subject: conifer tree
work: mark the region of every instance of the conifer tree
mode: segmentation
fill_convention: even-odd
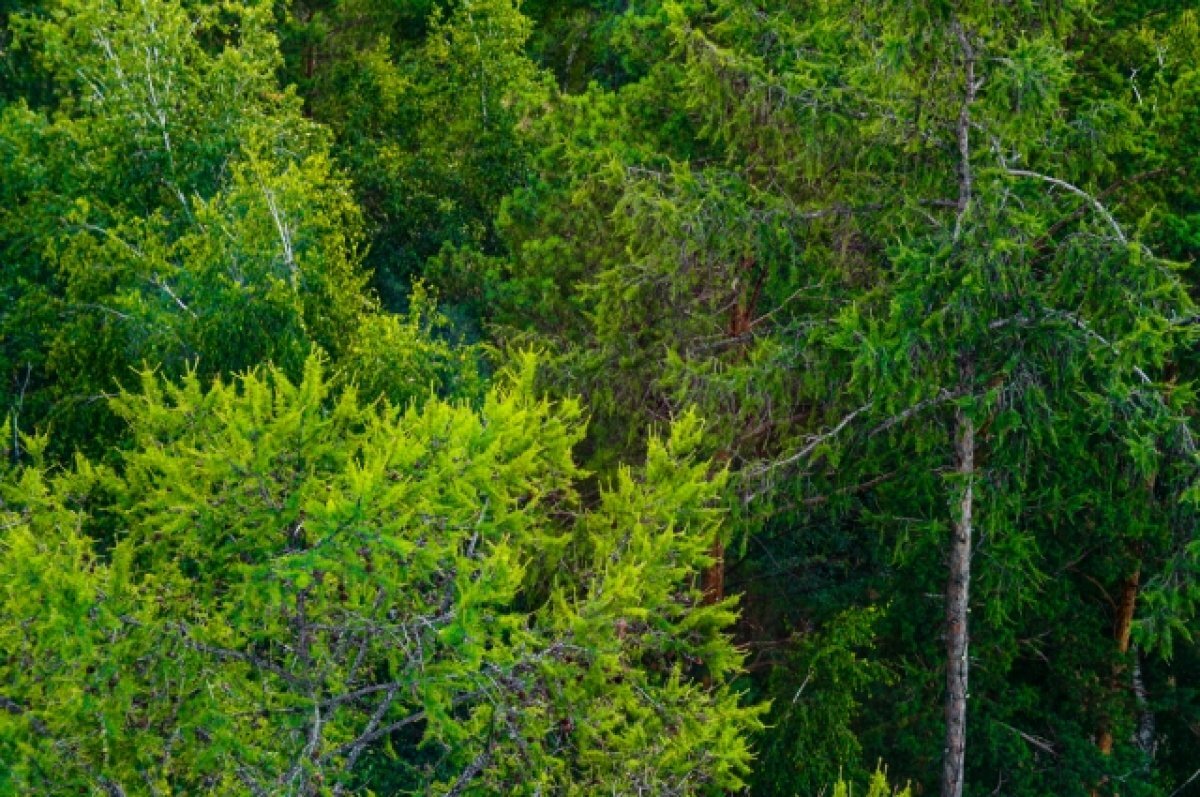
[[[579,511],[571,449],[581,434],[578,404],[541,401],[532,394],[532,360],[487,394],[480,412],[435,400],[406,410],[362,404],[353,388],[333,393],[320,361],[310,358],[296,384],[276,368],[205,387],[193,374],[177,385],[145,373],[140,391],[123,393],[113,407],[131,426],[133,446],[115,470],[80,458],[69,471],[23,468],[6,479],[0,557],[0,670],[3,682],[0,742],[6,761],[0,793],[68,794],[91,790],[113,793],[341,794],[365,788],[386,793],[495,794],[642,792],[696,794],[739,788],[751,761],[746,734],[759,727],[759,708],[741,706],[730,681],[743,659],[723,631],[733,619],[732,604],[702,605],[695,577],[721,517],[713,505],[722,480],[691,454],[699,437],[699,420],[687,418],[650,446],[643,467],[622,470],[592,511]]]
[[[1175,265],[1151,251],[1135,219],[1114,208],[1134,141],[1137,95],[1106,95],[1103,102],[1077,102],[1075,88],[1095,80],[1070,52],[1079,37],[1106,35],[1082,4],[1030,9],[899,4],[759,7],[734,0],[711,7],[683,3],[629,10],[638,37],[619,42],[646,67],[637,80],[568,97],[536,133],[545,137],[540,179],[508,200],[500,221],[512,251],[509,259],[459,257],[456,265],[490,288],[500,324],[554,343],[563,384],[581,386],[597,411],[595,465],[689,404],[712,418],[708,450],[731,463],[746,534],[832,523],[878,530],[888,540],[867,574],[894,602],[881,632],[902,640],[923,628],[922,642],[890,656],[926,658],[945,633],[941,687],[923,669],[911,700],[929,733],[911,734],[912,759],[943,759],[944,793],[961,793],[968,696],[983,707],[978,772],[992,783],[1027,722],[1056,723],[1033,704],[1003,700],[1008,681],[1039,670],[1020,640],[1043,638],[1036,608],[1053,572],[1075,572],[1074,593],[1046,600],[1082,618],[1054,646],[1092,651],[1092,660],[1054,670],[1055,688],[1090,695],[1067,709],[1078,729],[1054,734],[1086,763],[1046,769],[1035,760],[1045,751],[1026,744],[1014,777],[1033,790],[1102,781],[1109,767],[1089,741],[1112,708],[1113,670],[1132,672],[1092,581],[1115,593],[1147,564],[1175,598],[1146,598],[1143,628],[1173,636],[1195,622],[1187,599],[1195,457],[1186,412],[1194,393],[1178,372],[1193,339],[1193,306]],[[995,679],[968,691],[970,608]],[[930,614],[924,594],[945,593],[941,620]],[[970,594],[970,563],[987,563]],[[1159,600],[1173,600],[1166,616],[1150,619]],[[928,768],[904,772],[932,781]],[[1129,704],[1123,722],[1145,710]]]
[[[1179,797],[1194,787],[1200,653],[1195,274],[1200,238],[1200,18],[1191,4],[1144,0],[1065,0],[1055,3],[652,0],[287,0],[0,0],[0,730],[0,793],[620,793],[883,794],[908,781],[916,793]]]

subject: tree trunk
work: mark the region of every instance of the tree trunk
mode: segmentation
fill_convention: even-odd
[[[956,468],[962,485],[957,514],[953,526],[948,565],[949,572],[946,593],[946,690],[945,710],[946,730],[941,793],[942,797],[961,797],[963,791],[969,663],[969,639],[968,618],[973,519],[973,485],[975,477],[975,432],[973,422],[960,408],[956,413]],[[964,387],[969,383],[971,373],[969,364],[961,368]]]
[[[1149,704],[1149,698],[1142,675],[1140,651],[1134,647],[1134,662],[1131,679],[1131,683],[1138,709],[1138,725],[1133,739],[1141,751],[1153,759],[1155,754],[1156,744],[1155,740],[1156,732],[1156,723],[1154,714]]]
[[[732,341],[748,337],[752,331],[754,310],[766,275],[760,273],[753,283],[749,291],[744,287],[740,288],[732,307],[728,324],[727,334]],[[712,542],[709,553],[712,563],[704,570],[701,580],[704,601],[709,604],[716,603],[724,599],[725,561],[725,550],[723,542],[719,535]],[[754,258],[747,256],[740,261],[739,266],[747,279],[756,266]],[[728,462],[734,453],[731,449],[717,453],[713,460]]]
[[[703,572],[702,585],[704,600],[705,604],[714,604],[724,599],[724,545],[718,536],[713,541],[709,554],[714,562]]]
[[[1132,623],[1134,617],[1140,582],[1140,568],[1122,582],[1121,591],[1116,607],[1113,628],[1113,638],[1116,643],[1120,661],[1112,669],[1112,689],[1120,689],[1124,668],[1123,661],[1130,650]],[[1140,663],[1135,654],[1135,660],[1131,675],[1131,686],[1139,709],[1138,726],[1134,741],[1148,755],[1152,753],[1154,730],[1154,717],[1147,707],[1147,697],[1141,676]],[[1111,755],[1114,741],[1110,717],[1103,717],[1097,743],[1100,753],[1105,756]],[[1093,797],[1099,794],[1099,788],[1104,786],[1108,781],[1107,775],[1092,792]]]
[[[1136,571],[1123,581],[1120,596],[1117,604],[1113,627],[1113,637],[1119,654],[1122,660],[1129,651],[1132,625],[1140,579],[1140,571]],[[1103,755],[1110,755],[1113,747],[1113,738],[1110,720],[1104,718],[1097,745]],[[1119,684],[1122,667],[1119,663],[1113,670],[1113,685]]]
[[[945,741],[941,793],[941,797],[961,797],[963,791],[969,663],[969,631],[968,622],[972,544],[973,489],[975,476],[975,431],[973,422],[960,407],[956,410],[955,423],[956,462],[961,492],[957,516],[954,522],[948,564],[948,578],[946,592],[946,654]],[[957,244],[962,233],[964,220],[974,197],[970,154],[971,109],[979,86],[975,73],[977,55],[969,34],[954,16],[951,27],[961,50],[964,92],[956,127],[959,155],[957,212],[953,232],[953,241]],[[964,395],[971,390],[974,377],[974,362],[965,351],[959,358],[959,386]]]

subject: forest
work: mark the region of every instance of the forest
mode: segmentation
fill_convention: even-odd
[[[281,795],[905,797],[1197,797],[1200,793],[1200,254],[1200,4],[1185,0],[0,0],[0,795]]]

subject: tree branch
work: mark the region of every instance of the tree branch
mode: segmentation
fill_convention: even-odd
[[[1086,200],[1096,211],[1112,228],[1118,240],[1123,244],[1127,244],[1128,240],[1117,221],[1098,199],[1085,191],[1061,179],[1024,169],[1014,169],[1005,165],[1006,172],[1013,176],[1025,177],[1043,181],[1068,191]]]

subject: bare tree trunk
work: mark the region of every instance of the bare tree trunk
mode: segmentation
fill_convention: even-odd
[[[956,413],[955,426],[956,469],[960,478],[961,490],[957,515],[954,522],[948,564],[949,571],[946,592],[946,693],[945,710],[946,730],[941,793],[942,797],[961,797],[963,789],[969,666],[969,630],[968,621],[971,567],[976,436],[973,422],[960,407]],[[960,367],[962,384],[967,386],[973,373],[968,360]]]
[[[1140,582],[1140,569],[1123,581],[1120,597],[1116,609],[1113,632],[1119,655],[1124,660],[1131,648],[1131,632]],[[1152,756],[1154,751],[1155,719],[1148,706],[1148,698],[1141,673],[1140,657],[1135,649],[1133,666],[1130,675],[1130,685],[1138,707],[1138,722],[1133,741],[1145,753]],[[1097,744],[1102,755],[1111,755],[1114,742],[1110,718],[1104,717]],[[1113,689],[1120,689],[1125,667],[1122,662],[1113,667],[1112,679]]]
[[[969,630],[968,621],[971,567],[975,465],[975,429],[972,421],[960,407],[956,412],[955,449],[961,492],[957,517],[954,522],[948,564],[948,579],[946,591],[946,656],[945,741],[941,790],[942,797],[962,797],[964,779],[969,663]],[[971,108],[979,86],[975,75],[976,53],[968,35],[956,18],[951,26],[961,49],[964,84],[964,95],[956,128],[959,153],[958,198],[953,240],[957,243],[961,236],[964,220],[973,198],[973,184],[970,157]],[[963,354],[959,364],[959,388],[965,393],[970,392],[974,376],[974,365],[969,355]]]
[[[1122,661],[1131,649],[1131,633],[1140,583],[1140,568],[1123,581],[1114,619],[1113,637]],[[1140,659],[1135,649],[1133,666],[1130,676],[1130,684],[1138,706],[1138,724],[1133,741],[1148,755],[1153,755],[1153,741],[1155,733],[1154,714],[1148,709],[1148,700],[1141,674]],[[1103,717],[1096,747],[1104,757],[1111,755],[1114,741],[1110,717]],[[1121,683],[1125,668],[1122,662],[1115,665],[1112,672],[1112,688],[1121,689]],[[1098,786],[1092,790],[1093,797],[1099,794],[1099,789],[1109,780],[1105,777]]]
[[[1134,615],[1140,579],[1140,571],[1136,571],[1123,581],[1113,625],[1113,636],[1116,643],[1118,652],[1122,658],[1128,653],[1130,645],[1132,622]],[[1113,747],[1113,738],[1110,719],[1104,718],[1097,745],[1103,755],[1110,755]],[[1114,686],[1119,682],[1122,668],[1119,664],[1113,671]]]

